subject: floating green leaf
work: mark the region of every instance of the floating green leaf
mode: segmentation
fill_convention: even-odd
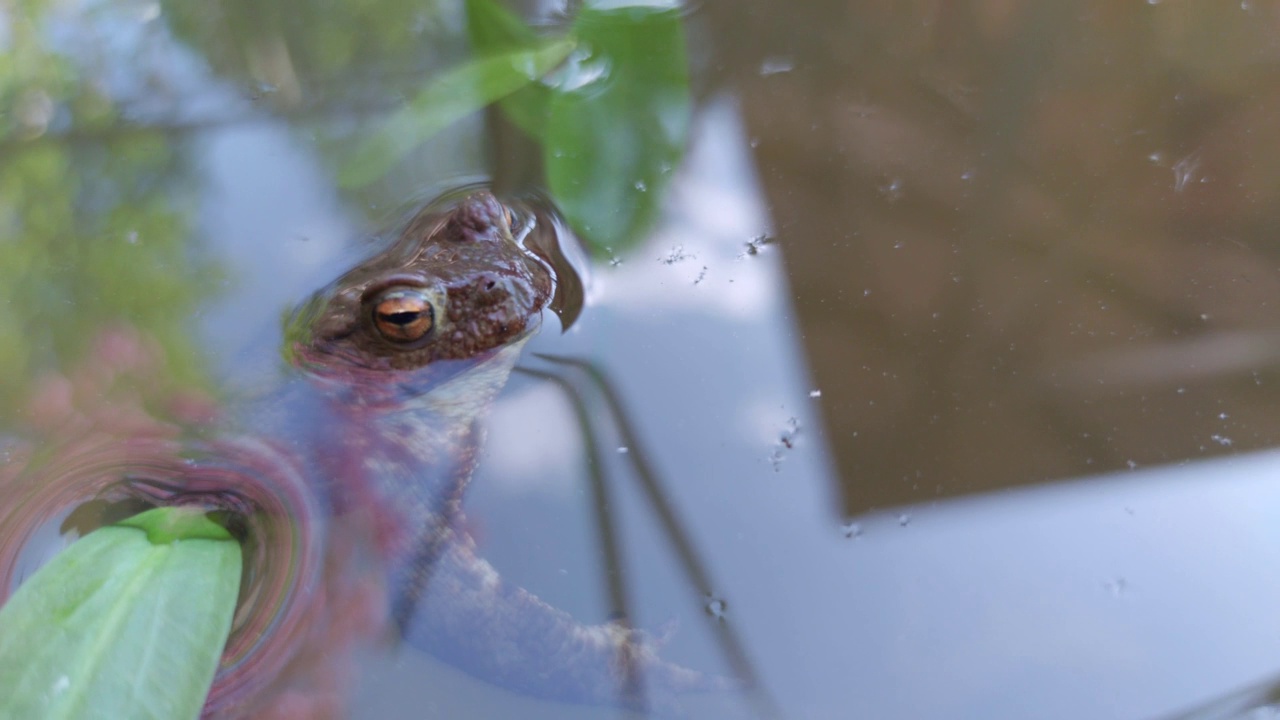
[[[613,9],[584,9],[576,18],[572,29],[582,48],[571,56],[559,89],[551,98],[544,140],[544,157],[549,188],[559,207],[577,231],[595,248],[622,248],[634,242],[652,221],[674,169],[682,157],[689,129],[690,98],[686,48],[679,11],[649,7],[628,7]]]
[[[54,719],[119,718],[167,720],[198,717],[228,635],[239,590],[241,567],[241,548],[226,531],[195,508],[159,508],[90,534],[67,548],[25,582],[0,610],[0,717]]]
[[[512,51],[476,59],[450,71],[430,82],[411,103],[391,116],[381,128],[357,146],[339,173],[339,183],[346,187],[359,187],[379,178],[412,149],[452,123],[532,83],[564,60],[575,46],[573,40],[561,39],[544,42],[532,48]]]

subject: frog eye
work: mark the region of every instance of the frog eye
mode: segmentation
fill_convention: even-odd
[[[383,338],[398,343],[414,342],[423,338],[431,331],[434,323],[434,310],[426,295],[421,291],[411,288],[392,288],[378,295],[372,305],[372,318],[374,326]]]

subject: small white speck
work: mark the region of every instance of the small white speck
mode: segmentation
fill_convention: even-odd
[[[761,64],[759,72],[760,76],[769,76],[789,72],[794,69],[795,65],[793,60],[787,57],[778,56],[765,59]]]
[[[1192,182],[1202,180],[1199,175],[1200,163],[1200,156],[1198,152],[1194,152],[1178,160],[1171,169],[1174,175],[1174,192],[1182,192]],[[1155,4],[1149,0],[1149,4]]]
[[[60,675],[53,685],[52,692],[55,695],[59,695],[69,689],[71,683],[69,677],[66,675]]]
[[[629,452],[629,448],[626,446],[621,446],[616,449],[617,454],[625,454]]]
[[[809,398],[820,398],[822,394],[821,390],[816,389],[809,392]]]
[[[880,184],[878,188],[881,195],[889,202],[896,202],[902,199],[905,193],[905,184],[903,179],[894,177],[896,178],[889,178]]]

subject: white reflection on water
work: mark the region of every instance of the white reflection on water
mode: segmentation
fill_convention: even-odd
[[[712,104],[700,116],[686,166],[672,187],[663,224],[638,247],[627,252],[621,265],[597,268],[588,298],[592,313],[607,312],[655,317],[678,313],[709,313],[735,323],[748,322],[763,330],[787,312],[788,295],[776,252],[746,256],[747,244],[772,230],[748,150],[746,135],[733,103],[726,99]]]

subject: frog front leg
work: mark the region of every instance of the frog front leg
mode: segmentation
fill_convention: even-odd
[[[586,626],[522,588],[505,583],[493,566],[477,555],[474,542],[466,535],[450,531],[439,543],[433,562],[403,567],[393,574],[401,581],[417,588],[415,601],[400,621],[402,633],[411,644],[466,672],[510,690],[546,699],[583,704],[615,705],[631,709],[671,713],[677,709],[677,695],[683,692],[730,688],[732,683],[665,661],[657,655],[657,643],[646,634],[617,622]]]

